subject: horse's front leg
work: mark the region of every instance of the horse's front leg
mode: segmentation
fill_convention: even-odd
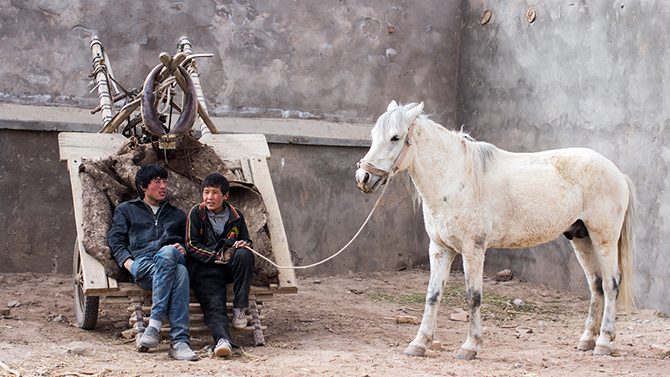
[[[469,327],[468,336],[465,342],[461,347],[457,354],[456,358],[468,360],[474,359],[481,348],[483,342],[482,337],[480,311],[483,281],[483,273],[485,249],[475,248],[467,252],[463,251],[463,262],[466,293],[466,299],[469,310]]]
[[[425,308],[421,324],[418,332],[415,338],[404,351],[405,355],[420,356],[425,354],[426,350],[433,340],[436,324],[438,308],[443,294],[443,289],[448,277],[452,263],[457,253],[452,249],[443,247],[431,240],[429,248],[430,264],[430,279],[427,291],[426,298]]]

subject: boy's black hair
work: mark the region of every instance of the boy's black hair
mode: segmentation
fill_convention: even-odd
[[[159,165],[155,164],[151,164],[143,167],[136,173],[135,181],[135,185],[138,192],[141,198],[144,198],[144,189],[146,189],[151,181],[156,178],[159,177],[163,179],[167,179],[168,173],[166,169]]]
[[[201,193],[203,192],[206,187],[212,187],[219,188],[223,194],[227,193],[229,189],[229,182],[222,174],[214,172],[207,175],[202,181],[200,189]]]

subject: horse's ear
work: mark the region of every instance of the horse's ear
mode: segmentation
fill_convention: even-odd
[[[410,122],[414,120],[418,115],[422,114],[424,106],[423,100],[422,102],[415,106],[410,109],[407,110],[406,115],[407,118]]]
[[[395,108],[398,107],[398,106],[395,100],[392,100],[387,107],[387,112],[390,111]]]

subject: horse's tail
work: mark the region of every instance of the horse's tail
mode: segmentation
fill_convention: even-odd
[[[626,313],[635,308],[635,304],[633,288],[633,256],[635,249],[634,231],[635,219],[635,199],[634,185],[628,176],[625,176],[629,194],[628,203],[618,243],[618,260],[621,277],[618,299]]]

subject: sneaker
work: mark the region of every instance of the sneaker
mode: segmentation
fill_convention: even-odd
[[[147,349],[156,347],[160,341],[160,330],[152,326],[147,326],[144,332],[139,340],[139,345],[142,351],[146,351]]]
[[[230,343],[227,339],[223,338],[221,338],[217,343],[214,349],[214,355],[218,357],[223,357],[228,356],[232,353],[232,349]]]
[[[235,329],[243,329],[247,327],[247,317],[244,309],[242,308],[234,308],[233,311],[233,315],[232,324]]]
[[[178,360],[196,361],[199,358],[186,342],[178,342],[171,345],[168,354],[172,358]]]

